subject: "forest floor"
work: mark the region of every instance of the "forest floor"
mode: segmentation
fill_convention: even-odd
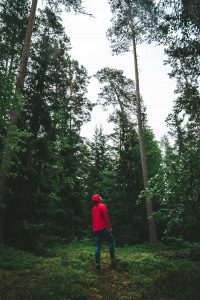
[[[200,244],[189,244],[178,247],[172,247],[161,245],[151,245],[147,244],[119,247],[116,250],[118,261],[115,268],[111,268],[108,253],[108,246],[104,245],[102,249],[102,266],[101,270],[95,270],[94,259],[94,243],[88,241],[74,242],[64,246],[57,246],[48,250],[47,256],[35,256],[30,253],[6,247],[0,248],[0,300],[85,300],[89,299],[100,300],[139,300],[143,299],[154,300],[200,300]]]

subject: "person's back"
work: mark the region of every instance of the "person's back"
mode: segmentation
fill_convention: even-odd
[[[93,232],[99,231],[107,228],[111,229],[111,226],[107,211],[106,205],[100,202],[98,202],[93,206],[92,211],[92,226]]]
[[[96,262],[96,268],[100,270],[100,258],[101,246],[101,242],[103,239],[107,240],[110,244],[110,249],[109,247],[110,252],[110,256],[112,265],[116,264],[115,263],[115,242],[111,231],[112,229],[109,218],[106,205],[100,202],[102,201],[101,197],[97,194],[96,194],[92,196],[92,200],[94,204],[93,208],[92,209],[92,229],[95,236],[96,244],[95,256]]]

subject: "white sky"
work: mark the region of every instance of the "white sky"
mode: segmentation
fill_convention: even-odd
[[[88,71],[89,75],[93,75],[102,68],[106,67],[110,67],[123,70],[125,75],[134,80],[134,65],[132,51],[123,55],[112,56],[109,42],[106,37],[106,32],[110,25],[111,14],[107,0],[85,0],[84,2],[87,11],[93,14],[95,18],[81,15],[67,14],[63,14],[63,20],[67,35],[71,38],[72,49],[70,53],[73,58],[79,61]],[[175,81],[169,78],[167,74],[171,69],[167,66],[163,65],[164,56],[162,47],[153,45],[145,45],[143,44],[138,46],[138,61],[140,73],[140,91],[147,109],[147,117],[150,125],[153,130],[155,135],[158,140],[168,131],[165,123],[166,116],[171,112],[173,99],[174,99]],[[112,129],[112,125],[107,123],[108,113],[103,112],[99,106],[93,109],[91,122],[85,124],[81,131],[81,135],[91,138],[94,134],[94,129],[96,125],[102,124],[105,133],[110,133]],[[91,101],[96,101],[99,90],[99,85],[97,80],[92,77],[88,90],[88,96]]]

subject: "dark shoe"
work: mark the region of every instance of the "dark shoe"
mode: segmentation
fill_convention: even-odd
[[[100,264],[96,264],[96,269],[99,270],[101,269],[101,265]]]
[[[112,259],[111,262],[111,267],[116,267],[116,259]]]

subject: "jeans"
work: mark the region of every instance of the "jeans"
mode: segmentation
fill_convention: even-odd
[[[115,241],[113,237],[112,232],[108,229],[103,229],[105,230],[98,231],[94,233],[95,237],[96,246],[95,253],[96,264],[99,265],[100,265],[100,260],[101,244],[102,240],[105,240],[109,242],[109,250],[111,261],[114,262],[115,260]]]

